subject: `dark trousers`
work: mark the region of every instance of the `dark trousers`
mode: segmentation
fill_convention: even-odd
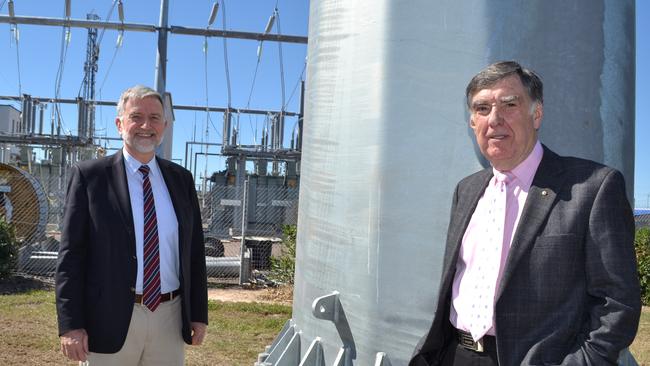
[[[472,350],[467,349],[460,345],[456,337],[453,337],[452,341],[448,344],[445,356],[444,357],[441,366],[498,366],[496,346],[495,338],[487,335],[484,339],[484,352],[479,353]]]

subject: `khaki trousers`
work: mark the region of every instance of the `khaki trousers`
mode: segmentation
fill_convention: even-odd
[[[184,362],[185,343],[181,335],[182,321],[180,296],[170,301],[162,302],[153,313],[143,305],[135,303],[132,317],[125,342],[121,350],[114,354],[90,353],[88,357],[88,365],[93,366],[157,366],[161,365],[182,366]]]

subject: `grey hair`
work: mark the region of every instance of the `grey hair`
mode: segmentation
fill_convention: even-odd
[[[143,99],[147,97],[153,97],[157,98],[162,105],[164,105],[162,96],[156,91],[146,86],[140,85],[136,85],[132,87],[125,90],[121,95],[119,101],[117,105],[117,114],[118,118],[121,118],[124,111],[124,107],[130,99]]]
[[[527,92],[533,103],[533,109],[538,104],[543,104],[543,83],[538,74],[531,70],[524,68],[518,63],[514,61],[502,61],[489,65],[473,77],[467,86],[466,91],[466,101],[468,108],[471,108],[471,99],[475,93],[483,89],[491,87],[498,82],[512,75],[517,75]]]

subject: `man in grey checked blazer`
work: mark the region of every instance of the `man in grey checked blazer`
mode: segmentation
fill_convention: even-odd
[[[632,342],[637,330],[641,308],[640,293],[633,242],[634,236],[633,215],[626,195],[623,175],[614,169],[588,160],[560,156],[538,142],[537,133],[543,114],[542,82],[537,75],[514,62],[500,62],[489,66],[473,78],[466,91],[470,120],[479,148],[493,166],[463,179],[457,186],[454,194],[436,311],[432,325],[415,350],[410,366],[445,365],[615,365],[620,352]],[[510,241],[506,259],[502,260],[499,278],[494,293],[493,331],[477,341],[452,323],[454,283],[467,263],[462,263],[466,231],[494,171],[510,172],[531,156],[535,146],[540,157]]]

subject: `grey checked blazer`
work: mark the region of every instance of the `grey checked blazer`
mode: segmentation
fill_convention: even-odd
[[[615,365],[620,351],[631,343],[637,331],[641,306],[634,248],[634,224],[632,211],[626,196],[624,180],[620,172],[589,160],[559,156],[544,146],[544,154],[531,186],[519,223],[516,229],[500,286],[497,291],[495,310],[495,327],[499,364],[503,366],[528,365]],[[488,168],[463,179],[458,185],[454,194],[437,306],[432,326],[416,348],[411,366],[437,365],[443,355],[445,346],[454,335],[449,320],[451,289],[463,235],[480,198],[492,175],[492,169]]]

